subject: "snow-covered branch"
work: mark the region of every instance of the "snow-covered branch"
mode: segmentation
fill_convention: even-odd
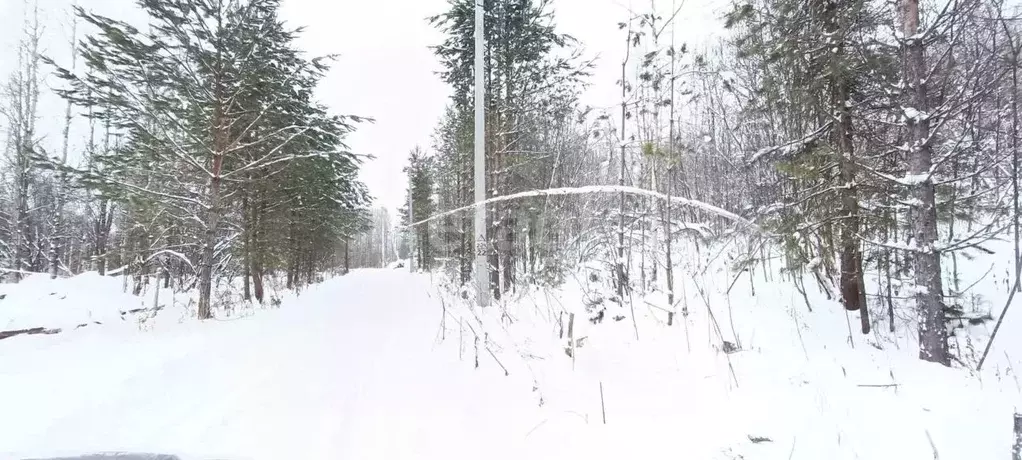
[[[597,185],[579,187],[557,188],[529,191],[491,198],[487,200],[434,215],[408,225],[403,225],[398,228],[413,227],[427,223],[446,216],[472,209],[478,206],[533,197],[597,194],[625,194],[637,196],[643,196],[666,201],[675,204],[695,208],[734,222],[744,227],[757,231],[762,231],[756,224],[744,218],[716,206],[700,201],[674,196],[669,196],[662,193],[630,186]]]

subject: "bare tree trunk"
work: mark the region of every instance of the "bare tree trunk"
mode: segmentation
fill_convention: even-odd
[[[35,126],[39,93],[39,81],[38,72],[40,57],[38,48],[41,37],[41,31],[38,20],[38,4],[34,3],[30,11],[28,0],[24,2],[25,12],[23,36],[18,45],[18,68],[8,88],[11,107],[7,114],[12,137],[14,176],[14,207],[11,220],[12,250],[12,265],[15,270],[28,270],[32,249],[31,226],[29,211],[29,190],[31,186],[31,157],[35,144]],[[16,280],[21,278],[21,273],[15,271],[12,275]]]
[[[830,49],[830,108],[834,117],[832,136],[838,158],[841,208],[839,229],[840,261],[840,290],[842,303],[847,311],[860,311],[862,333],[868,334],[871,326],[864,288],[861,245],[859,240],[860,222],[856,175],[856,161],[853,140],[854,131],[850,106],[850,84],[845,67],[845,34],[839,16],[840,2],[829,2],[820,5],[826,32],[838,43]]]
[[[59,241],[67,236],[62,234],[63,230],[63,210],[66,199],[66,194],[68,178],[64,171],[60,171],[57,175],[56,187],[54,201],[54,207],[51,217],[51,231],[49,249],[49,270],[51,279],[55,279],[58,275],[59,265]],[[66,164],[69,150],[69,138],[72,115],[72,103],[68,101],[65,108],[64,127],[62,134],[62,146],[60,162],[61,167]],[[70,41],[72,58],[71,71],[76,70],[77,56],[77,16],[73,16],[71,37]]]
[[[211,299],[212,280],[217,228],[219,221],[219,213],[218,206],[220,186],[220,172],[222,167],[223,157],[219,153],[214,156],[207,199],[209,208],[206,212],[204,221],[205,225],[199,271],[199,290],[198,313],[199,320],[212,318]]]
[[[674,304],[674,284],[672,250],[673,244],[671,206],[671,198],[673,193],[675,153],[674,143],[675,131],[675,65],[677,58],[674,48],[674,22],[672,19],[671,44],[671,52],[669,56],[671,60],[670,75],[670,89],[669,128],[668,151],[667,156],[668,166],[666,174],[666,187],[667,202],[663,204],[664,209],[663,216],[663,228],[665,243],[665,272],[667,291],[668,304],[673,316]],[[675,9],[673,1],[671,10]]]
[[[262,241],[261,237],[262,233],[260,229],[263,222],[263,214],[265,207],[265,201],[260,190],[259,198],[254,210],[253,227],[253,261],[252,270],[253,292],[255,298],[261,305],[264,301],[263,269],[263,250],[261,247]]]
[[[1022,414],[1015,413],[1013,416],[1013,430],[1014,440],[1012,448],[1012,460],[1022,460]]]
[[[380,233],[381,237],[380,246],[381,253],[380,266],[381,268],[385,268],[387,259],[386,254],[387,242],[387,236],[385,219],[383,219],[381,213],[381,220]]]
[[[350,238],[345,238],[344,243],[344,274],[349,273],[350,269],[349,246],[350,248]]]
[[[861,246],[858,235],[860,224],[855,173],[855,161],[852,143],[852,126],[851,117],[846,103],[848,99],[847,84],[843,81],[837,83],[834,105],[838,115],[836,137],[838,149],[842,192],[841,205],[844,222],[840,229],[841,247],[841,298],[846,310],[860,312],[862,334],[870,333],[870,321],[867,303],[865,301]]]
[[[290,254],[287,259],[288,265],[286,287],[288,289],[292,289],[296,286],[297,270],[298,245],[296,236],[295,225],[297,219],[294,209],[290,213],[290,218],[287,243],[290,250]],[[381,230],[383,226],[381,218]],[[383,235],[381,231],[381,241]]]
[[[1012,134],[1012,199],[1013,205],[1012,212],[1013,220],[1015,273],[1017,278],[1022,272],[1022,256],[1020,256],[1020,236],[1019,231],[1020,227],[1019,212],[1019,171],[1018,128],[1018,70],[1020,49],[1011,36],[1009,29],[1005,26],[1012,54],[1011,68],[1012,98],[1011,106],[1012,118],[1011,128]],[[1017,292],[1022,292],[1022,285],[1016,285]]]
[[[620,141],[620,168],[618,180],[618,185],[623,187],[625,183],[626,165],[626,148],[627,94],[626,68],[630,53],[632,34],[630,28],[626,38],[626,55],[621,64],[621,130],[619,135]],[[617,259],[616,263],[617,273],[617,294],[623,306],[627,278],[625,264],[624,230],[626,198],[622,191],[619,195],[619,210]]]
[[[243,213],[247,222],[246,228],[243,230],[245,234],[244,238],[243,261],[243,299],[247,301],[251,300],[251,289],[252,263],[251,230],[251,219],[248,217],[250,212],[247,208],[249,207],[247,198],[244,198]]]
[[[102,276],[106,275],[107,261],[107,253],[110,230],[112,226],[113,213],[108,199],[101,198],[99,199],[97,220],[95,224],[95,261],[96,271]]]
[[[926,79],[927,73],[924,44],[919,35],[919,0],[900,0],[901,23],[905,61],[904,68],[907,91],[906,123],[909,131],[910,146],[909,172],[914,178],[910,196],[915,200],[915,210],[911,225],[916,248],[914,256],[915,261],[916,301],[920,316],[919,327],[920,359],[950,366],[950,358],[947,340],[948,336],[942,299],[942,288],[940,255],[934,245],[937,240],[937,213],[935,199],[935,188],[932,176],[932,147],[930,143],[930,126]]]
[[[1019,189],[1018,178],[1020,172],[1018,142],[1018,101],[1019,87],[1018,76],[1019,56],[1022,52],[1022,44],[1017,43],[1012,34],[1012,30],[1003,14],[1003,4],[995,6],[998,21],[1004,32],[1010,51],[1011,87],[1011,126],[1012,172],[1012,224],[1014,240],[1014,266],[1017,277],[1022,271],[1022,255],[1020,251]],[[996,123],[995,134],[995,149],[999,150],[1000,126],[1001,117],[999,112],[995,112]],[[998,91],[995,106],[1000,111],[1000,95]],[[996,30],[994,30],[993,43],[993,48],[997,50],[996,35]],[[1022,292],[1022,285],[1016,286],[1017,292]]]
[[[498,228],[500,221],[500,203],[493,203],[486,215],[487,241],[489,245],[487,256],[488,274],[492,300],[497,301],[501,300],[500,269],[500,252],[498,246],[498,241],[501,236]],[[491,114],[490,119],[485,123],[491,134],[486,137],[490,150],[490,154],[486,156],[486,173],[488,178],[486,182],[490,197],[499,196],[499,178],[498,171],[500,167],[499,152],[497,144],[497,130],[494,116],[500,112],[495,108],[495,103],[490,102],[491,109],[486,112]],[[492,87],[488,80],[487,87]],[[495,96],[490,98],[496,100]],[[487,53],[491,53],[488,48]]]
[[[505,292],[513,290],[515,282],[515,270],[517,262],[515,247],[515,230],[516,222],[512,206],[505,206],[506,219],[504,227],[504,238],[505,254],[503,267],[503,288]]]
[[[227,123],[226,105],[224,101],[224,82],[222,81],[223,57],[218,52],[217,61],[218,68],[213,83],[214,106],[210,129],[213,141],[211,162],[208,185],[206,193],[206,209],[203,218],[204,229],[199,268],[199,288],[198,315],[199,319],[207,319],[212,318],[211,297],[213,270],[217,232],[220,218],[220,194],[224,157],[224,153],[227,149],[229,123]]]

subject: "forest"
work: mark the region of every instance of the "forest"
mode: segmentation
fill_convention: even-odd
[[[356,174],[366,157],[348,150],[344,138],[360,123],[370,121],[357,116],[335,114],[314,99],[313,91],[331,63],[332,56],[307,57],[294,44],[297,32],[278,19],[279,0],[242,2],[149,0],[138,3],[150,23],[147,32],[117,18],[101,16],[76,7],[71,23],[71,62],[56,62],[42,54],[38,2],[30,4],[17,54],[17,69],[3,87],[4,186],[0,200],[0,261],[5,279],[15,281],[27,274],[44,272],[55,278],[94,270],[101,275],[121,273],[137,295],[150,280],[181,291],[197,290],[196,316],[211,319],[216,288],[232,290],[231,280],[240,278],[242,298],[264,302],[264,277],[281,273],[288,289],[320,280],[322,271],[343,267],[349,241],[369,228],[371,199]],[[38,104],[47,72],[59,78],[56,90],[66,101],[61,142],[43,142],[36,125],[40,117]],[[87,139],[81,152],[69,149],[72,123],[82,127]]]
[[[630,292],[663,292],[673,309],[680,241],[710,244],[739,240],[744,248],[740,269],[771,265],[771,249],[779,249],[783,275],[801,292],[819,289],[856,315],[862,335],[876,328],[918,330],[920,358],[948,365],[962,353],[949,347],[949,325],[956,321],[987,322],[990,312],[967,311],[965,299],[970,288],[960,281],[958,264],[964,250],[985,251],[991,241],[1014,241],[1014,290],[1018,291],[1018,124],[1019,15],[1015,8],[999,0],[954,0],[943,2],[740,0],[731,4],[724,19],[727,37],[702,50],[674,41],[679,9],[639,9],[617,23],[626,57],[620,62],[620,105],[595,109],[579,103],[592,63],[576,40],[556,32],[553,2],[542,0],[486,1],[486,197],[524,194],[524,198],[488,203],[486,248],[492,297],[498,300],[524,285],[558,283],[581,261],[601,261],[620,300]],[[474,251],[470,211],[448,212],[472,205],[473,2],[450,1],[450,10],[429,20],[447,36],[434,50],[453,93],[429,151],[412,150],[408,170],[417,264],[427,270],[438,261],[463,284],[470,281]],[[608,185],[595,194],[523,192]]]
[[[995,239],[1013,238],[1018,271],[1018,15],[1000,1],[954,0],[939,8],[913,1],[804,2],[793,0],[736,1],[725,16],[726,39],[699,51],[674,41],[678,10],[635,12],[617,25],[627,57],[620,63],[620,106],[596,108],[579,104],[593,61],[574,38],[558,33],[549,0],[501,0],[486,3],[486,196],[493,197],[550,189],[606,185],[653,191],[660,196],[639,196],[622,189],[564,196],[541,193],[487,205],[488,275],[494,300],[524,284],[557,284],[577,261],[603,260],[620,300],[629,290],[664,292],[673,306],[678,239],[743,240],[746,267],[767,263],[765,247],[782,248],[784,270],[802,291],[806,278],[858,316],[863,334],[880,325],[894,332],[898,310],[917,310],[922,358],[950,365],[947,322],[976,315],[959,305],[964,292],[957,275],[959,253]],[[428,149],[412,150],[407,170],[415,230],[394,229],[385,210],[372,210],[368,190],[356,177],[365,156],[348,150],[343,138],[368,118],[333,114],[312,96],[333,56],[306,58],[294,44],[296,33],[278,18],[279,0],[239,1],[140,1],[150,24],[149,31],[78,8],[72,23],[94,32],[71,36],[72,62],[54,62],[39,51],[38,13],[26,17],[16,72],[8,79],[3,96],[6,137],[0,254],[7,280],[40,271],[55,277],[90,271],[124,273],[138,293],[150,279],[185,290],[198,289],[197,316],[210,318],[213,287],[241,279],[242,298],[263,301],[263,277],[281,272],[289,288],[319,280],[318,272],[381,264],[412,249],[419,269],[444,268],[465,284],[471,277],[474,250],[470,209],[472,196],[473,2],[453,0],[448,11],[427,20],[447,38],[433,48],[453,95]],[[66,100],[62,141],[42,143],[36,127],[41,82],[48,71],[59,77],[58,94]],[[88,127],[83,151],[71,151],[68,138],[74,122]],[[711,205],[736,219],[685,202]]]
[[[0,0],[0,242],[0,414],[0,459],[89,458],[201,459],[436,458],[908,460],[1022,458],[1022,312],[1010,308],[1022,290],[1019,201],[1022,5],[1004,0],[365,0],[65,0]]]

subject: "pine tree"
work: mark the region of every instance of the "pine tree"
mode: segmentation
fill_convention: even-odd
[[[828,268],[833,253],[838,252],[839,296],[846,310],[860,312],[862,333],[868,333],[871,327],[863,273],[861,193],[857,151],[865,143],[854,126],[863,116],[857,102],[866,98],[862,87],[884,63],[875,54],[875,48],[858,41],[877,32],[876,15],[867,1],[826,1],[805,3],[797,0],[764,0],[738,4],[728,18],[729,26],[742,29],[736,42],[740,58],[763,62],[763,80],[754,100],[755,110],[775,122],[771,138],[781,146],[764,148],[754,159],[778,161],[792,187],[782,203],[769,205],[776,214],[775,226],[789,237],[789,268],[798,271],[817,256],[823,258]],[[841,203],[837,207],[820,205],[829,202]]]
[[[436,211],[434,196],[434,176],[436,171],[433,157],[429,156],[417,146],[409,153],[409,165],[403,168],[408,177],[409,188],[405,202],[411,204],[412,210],[411,214],[412,222],[408,222],[409,213],[407,207],[401,208],[402,223],[406,225],[427,219]],[[414,244],[414,257],[410,257],[410,263],[418,262],[418,268],[427,271],[432,269],[435,249],[430,236],[430,227],[427,223],[410,228],[408,237],[413,238]]]
[[[570,38],[555,32],[549,2],[545,0],[493,0],[484,3],[486,36],[485,79],[488,89],[486,129],[487,133],[486,158],[488,196],[497,196],[535,188],[523,172],[536,158],[545,156],[541,139],[537,135],[547,123],[570,112],[576,97],[577,83],[585,73],[588,63],[579,63]],[[452,102],[457,113],[467,114],[472,106],[472,87],[474,3],[468,0],[451,0],[449,11],[429,20],[448,37],[434,49],[443,66],[442,77],[453,89]],[[487,213],[488,222],[490,283],[495,300],[514,286],[520,262],[520,254],[524,241],[516,232],[520,218],[528,218],[528,211],[518,203],[510,202],[491,206]],[[469,123],[469,117],[458,117],[459,123]],[[569,51],[566,58],[559,50]]]
[[[933,165],[933,156],[929,113],[931,109],[927,83],[928,70],[925,55],[926,48],[922,37],[918,35],[920,31],[920,14],[918,0],[902,0],[899,5],[902,40],[905,56],[903,80],[906,84],[905,126],[909,133],[909,172],[915,179],[910,191],[914,206],[911,229],[916,248],[914,256],[917,291],[915,296],[921,319],[919,327],[920,359],[950,365],[947,338],[947,328],[942,297],[943,292],[940,254],[935,246],[937,242],[937,210],[933,175],[931,169]]]
[[[139,4],[150,19],[149,32],[142,32],[121,21],[77,10],[79,17],[100,31],[84,40],[81,53],[86,69],[83,76],[58,67],[58,74],[69,86],[61,93],[74,103],[88,107],[93,115],[125,138],[114,155],[92,155],[90,169],[83,172],[84,182],[123,207],[126,228],[138,228],[137,236],[125,235],[136,277],[157,262],[193,271],[199,292],[198,314],[201,319],[212,316],[211,296],[213,278],[226,271],[239,271],[252,280],[257,300],[262,300],[262,278],[264,271],[286,266],[290,286],[310,282],[334,252],[333,248],[349,237],[369,200],[364,186],[355,179],[360,159],[345,147],[343,138],[361,118],[332,116],[312,100],[312,91],[327,69],[325,59],[305,59],[293,44],[297,32],[286,29],[278,17],[279,0],[255,0],[227,3],[210,0],[143,1]],[[241,228],[242,238],[234,239],[235,228]]]

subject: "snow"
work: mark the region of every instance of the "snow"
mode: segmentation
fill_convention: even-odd
[[[882,248],[895,249],[904,252],[919,252],[923,249],[918,246],[914,240],[908,243],[892,239],[885,241],[878,241],[865,238],[859,238],[868,244]]]
[[[543,433],[548,452],[571,458],[737,458],[816,459],[820,458],[933,459],[932,439],[942,458],[1001,458],[1011,445],[1011,412],[1019,397],[1014,385],[992,379],[983,382],[963,372],[917,361],[910,337],[876,338],[855,333],[856,348],[849,347],[845,314],[838,304],[810,291],[814,312],[808,312],[799,296],[782,283],[758,283],[755,297],[740,283],[727,295],[729,277],[716,266],[705,275],[682,274],[677,291],[690,293],[683,301],[690,315],[667,329],[664,309],[635,306],[640,340],[636,340],[628,309],[605,300],[605,321],[598,325],[576,319],[576,337],[585,337],[584,345],[575,350],[575,360],[566,356],[567,339],[556,339],[557,310],[574,311],[594,298],[610,299],[612,291],[598,292],[600,283],[585,279],[572,286],[549,292],[533,290],[503,308],[510,319],[489,323],[495,341],[507,339],[501,359],[515,374],[527,373],[544,400],[544,413],[561,423]],[[719,350],[722,339],[738,344],[742,350],[728,355]],[[602,426],[601,385],[609,424]],[[750,438],[769,437],[772,442],[752,443]],[[720,328],[710,326],[714,316]]]
[[[233,316],[199,323],[186,317],[187,308],[170,307],[144,328],[130,321],[113,320],[53,335],[19,336],[0,341],[0,458],[31,458],[102,451],[158,452],[203,459],[565,458],[836,459],[933,459],[1004,459],[1012,443],[1011,418],[1022,399],[1014,371],[1022,354],[1022,323],[1010,315],[982,374],[918,361],[910,307],[897,307],[898,333],[887,333],[885,320],[869,335],[847,332],[858,327],[858,313],[848,314],[805,279],[807,302],[779,272],[780,264],[737,271],[741,246],[720,257],[721,248],[678,242],[674,306],[658,291],[621,304],[610,284],[612,276],[601,264],[582,263],[561,288],[524,288],[486,309],[475,307],[439,274],[414,274],[398,269],[358,270],[294,293],[281,293],[281,308],[245,307]],[[59,281],[34,276],[17,285],[3,285],[0,318],[4,323],[70,325],[84,318],[121,318],[121,311],[149,300],[121,292],[121,279],[89,274]],[[1005,246],[995,248],[1000,256],[959,258],[963,286],[975,285],[973,307],[998,313],[1004,293]],[[966,339],[981,349],[987,325],[956,331],[963,361],[973,362]],[[573,357],[567,331],[569,313],[575,313]],[[666,326],[667,312],[674,312],[674,326]],[[589,321],[602,308],[603,321]],[[34,305],[46,312],[31,316]]]
[[[821,136],[829,128],[829,124],[822,127],[800,139],[795,139],[783,144],[761,148],[749,156],[748,163],[753,163],[757,162],[766,156],[777,155],[781,157],[786,157],[798,152],[803,149]]]
[[[72,329],[80,325],[123,321],[121,311],[145,307],[143,299],[122,292],[120,280],[112,278],[104,279],[93,271],[54,283],[47,274],[33,274],[26,277],[18,284],[0,284],[0,330],[13,330],[37,327]]]
[[[914,122],[919,122],[929,117],[929,115],[925,112],[923,112],[913,107],[903,107],[902,109],[906,119],[910,119],[916,121]]]
[[[920,184],[924,182],[930,178],[930,174],[908,174],[903,177],[897,179],[897,182],[903,185],[911,186]]]
[[[516,193],[490,198],[484,201],[441,213],[435,214],[428,218],[399,228],[419,225],[483,205],[532,197],[596,194],[618,194],[622,193],[632,195],[645,196],[662,200],[678,205],[694,208],[723,218],[739,224],[747,229],[760,230],[755,224],[748,220],[731,212],[702,201],[675,196],[671,196],[658,192],[637,187],[627,186],[601,185],[554,188]]]
[[[874,174],[882,178],[896,183],[900,185],[911,187],[921,184],[931,179],[932,174],[907,174],[901,177],[892,176],[878,171],[873,171]],[[915,201],[909,200],[905,202],[910,205],[916,205]]]
[[[483,451],[507,432],[525,432],[531,403],[522,402],[501,378],[473,370],[451,354],[432,353],[431,346],[439,311],[415,303],[428,292],[428,278],[396,270],[378,270],[330,280],[275,309],[229,321],[187,322],[142,332],[128,329],[86,328],[45,337],[21,336],[0,341],[0,404],[6,415],[0,419],[0,452],[7,451],[14,458],[100,451],[169,452],[188,458],[435,458],[451,455],[459,459]],[[501,411],[488,410],[499,401]]]

